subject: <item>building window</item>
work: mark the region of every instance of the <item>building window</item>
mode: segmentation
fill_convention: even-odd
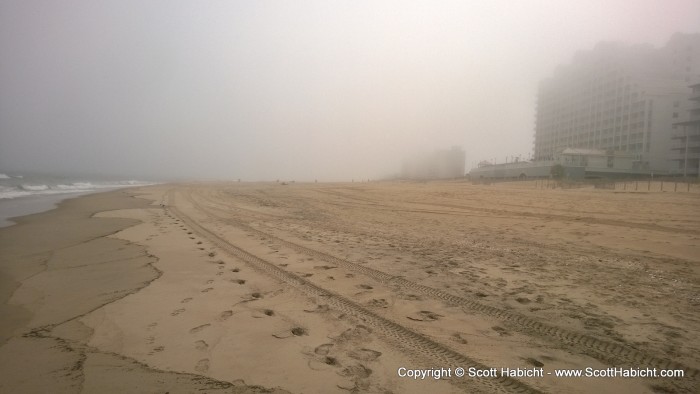
[[[678,113],[676,112],[673,113],[673,118],[678,118]]]

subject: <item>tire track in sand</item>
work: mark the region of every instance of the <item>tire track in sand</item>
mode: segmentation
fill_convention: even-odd
[[[168,208],[194,231],[228,254],[243,261],[252,268],[291,286],[310,296],[321,298],[326,302],[339,310],[348,314],[361,321],[400,346],[437,361],[442,365],[466,368],[488,369],[488,367],[441,344],[434,341],[399,324],[382,317],[358,305],[344,297],[305,280],[283,269],[230,243],[212,232],[202,227],[172,204],[174,200],[172,194],[170,198],[171,204]],[[459,384],[468,382],[482,386],[491,392],[510,393],[539,393],[541,392],[517,380],[508,377],[500,376],[492,379],[466,380],[454,381]]]
[[[534,332],[546,338],[553,338],[566,345],[580,347],[595,351],[592,356],[606,363],[613,361],[621,361],[635,366],[665,369],[681,369],[685,371],[685,376],[694,378],[700,375],[700,370],[666,359],[662,356],[650,354],[619,344],[594,337],[584,333],[568,330],[545,323],[520,314],[483,304],[479,302],[445,292],[441,290],[418,284],[402,278],[330,255],[280,238],[252,227],[234,218],[222,219],[195,201],[190,195],[186,193],[185,197],[198,209],[208,214],[242,229],[266,238],[300,253],[305,254],[365,275],[381,283],[420,293],[424,295],[466,308],[471,311],[511,323],[525,333]]]

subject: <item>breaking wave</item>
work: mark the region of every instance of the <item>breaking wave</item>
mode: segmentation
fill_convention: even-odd
[[[17,185],[0,185],[0,199],[10,199],[34,195],[45,195],[75,193],[96,191],[100,190],[149,185],[154,184],[151,182],[147,182],[132,180],[127,181],[107,182],[79,182],[51,184],[37,183],[24,183]],[[0,179],[10,179],[12,178],[4,174],[0,174]]]

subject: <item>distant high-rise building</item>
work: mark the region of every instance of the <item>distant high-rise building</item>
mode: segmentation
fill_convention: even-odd
[[[633,169],[661,173],[677,173],[678,161],[672,159],[672,132],[674,123],[685,121],[689,116],[688,107],[691,83],[700,79],[700,34],[675,34],[663,48],[655,48],[650,45],[628,45],[617,43],[600,43],[592,50],[577,53],[570,65],[559,67],[552,77],[541,82],[538,94],[534,143],[534,160],[553,160],[566,148],[602,149],[611,153],[618,152],[633,156]]]
[[[465,176],[465,153],[462,148],[455,146],[448,150],[438,150],[430,154],[421,154],[404,160],[402,166],[401,176],[406,179],[440,179],[459,178]]]

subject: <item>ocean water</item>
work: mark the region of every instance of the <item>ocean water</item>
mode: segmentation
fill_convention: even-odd
[[[96,192],[128,187],[142,186],[154,184],[154,182],[135,180],[114,179],[80,176],[65,176],[38,174],[4,173],[0,172],[0,228],[14,224],[8,218],[41,212],[54,208],[56,204],[65,199]]]

